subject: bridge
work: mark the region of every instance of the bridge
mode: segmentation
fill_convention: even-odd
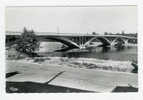
[[[120,42],[124,45],[128,44],[130,42],[135,42],[133,43],[137,42],[137,38],[136,37],[132,37],[120,35],[100,35],[84,34],[77,34],[61,33],[56,33],[40,32],[34,32],[36,35],[39,41],[53,41],[60,42],[67,46],[66,50],[67,49],[71,49],[75,48],[84,49],[89,47],[91,43],[96,41],[101,42],[103,46],[113,46],[117,43]],[[19,37],[22,32],[6,32],[6,42],[9,41],[14,41],[19,38]],[[29,32],[31,32],[30,30]]]

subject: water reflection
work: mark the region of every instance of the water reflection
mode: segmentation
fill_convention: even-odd
[[[49,45],[43,46],[46,47],[46,51],[45,49],[46,52],[41,53],[45,56],[52,56],[67,57],[72,57],[76,58],[80,57],[89,58],[107,59],[117,60],[126,61],[130,60],[131,61],[137,61],[137,47],[135,46],[130,46],[126,47],[128,46],[124,47],[126,46],[118,47],[100,47],[102,46],[98,47],[93,47],[83,50],[76,49],[60,52],[62,51],[58,52],[53,52],[56,50],[62,49],[60,48],[56,48],[60,45],[58,43],[56,47],[55,43],[54,45],[50,44],[50,48]],[[62,45],[61,46],[62,48]]]
[[[114,48],[112,47],[96,47],[94,48],[89,48],[81,50],[79,49],[74,49],[70,51],[64,52],[60,52],[62,53],[62,57],[71,57],[69,58],[74,57],[76,58],[81,57],[91,57],[92,58],[93,56],[93,59],[95,55],[106,53],[110,53],[110,51]],[[117,51],[119,50],[117,49],[116,49]]]
[[[107,52],[112,48],[108,47],[102,47],[102,52],[105,53]]]
[[[125,61],[129,61],[127,60],[133,61],[133,60],[137,61],[137,48],[135,47],[129,47],[131,48],[125,47],[121,48],[107,47],[99,47],[97,48],[93,48],[92,50],[88,51],[82,51],[78,52],[80,51],[75,52],[77,51],[73,52],[62,52],[62,56],[65,57],[73,57],[77,58],[80,57],[95,58],[107,60],[109,59],[116,60]]]

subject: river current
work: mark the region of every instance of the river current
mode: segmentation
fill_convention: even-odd
[[[79,58],[77,57],[90,58],[95,58],[107,60],[111,60],[126,61],[137,61],[137,46],[131,46],[125,47],[122,49],[118,49],[114,47],[98,47],[90,48],[90,50],[83,51],[77,50],[79,49],[70,50],[66,52],[54,52],[57,50],[61,49],[61,48],[63,44],[56,42],[42,42],[40,46],[39,52],[45,56],[53,56],[68,57],[72,57]]]

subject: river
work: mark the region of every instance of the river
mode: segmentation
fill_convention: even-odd
[[[112,47],[100,47],[92,48],[88,51],[79,51],[78,49],[70,50],[67,52],[55,52],[53,51],[61,49],[62,44],[61,43],[53,42],[42,42],[40,46],[39,53],[45,56],[54,56],[69,57],[77,57],[92,58],[96,58],[100,59],[109,60],[109,59],[111,60],[126,61],[137,61],[137,46],[132,46],[122,48],[124,49],[119,49]]]

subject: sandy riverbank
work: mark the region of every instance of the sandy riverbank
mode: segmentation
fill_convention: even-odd
[[[19,61],[21,62],[38,64],[43,65],[52,65],[50,64],[57,66],[61,65],[62,66],[70,67],[75,68],[81,68],[86,69],[101,70],[113,71],[122,72],[133,72],[131,71],[135,68],[130,64],[133,62],[129,61],[119,61],[107,60],[103,60],[92,58],[76,58],[60,57],[39,57],[32,59],[28,58],[20,60],[18,60],[19,63]]]

